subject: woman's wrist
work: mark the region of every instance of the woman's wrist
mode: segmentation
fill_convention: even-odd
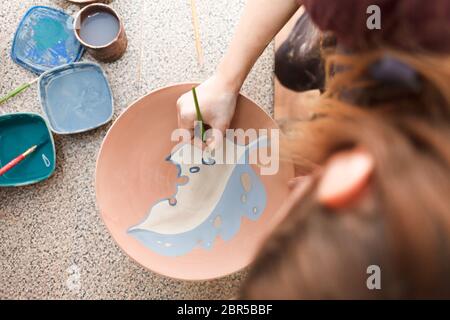
[[[224,59],[219,65],[216,71],[216,75],[220,83],[224,86],[226,91],[231,93],[238,94],[239,93],[247,75],[237,70],[236,66],[229,66],[227,62]]]

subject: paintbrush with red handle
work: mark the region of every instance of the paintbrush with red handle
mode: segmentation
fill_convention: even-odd
[[[31,154],[36,151],[39,147],[45,143],[47,142],[45,141],[33,146],[23,153],[14,159],[4,166],[0,168],[0,176],[2,176],[3,175],[16,166],[20,163]]]

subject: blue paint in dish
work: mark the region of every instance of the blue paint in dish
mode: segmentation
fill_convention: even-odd
[[[32,113],[15,113],[0,116],[0,167],[5,165],[34,145],[42,143],[35,152],[31,154],[18,165],[0,177],[0,187],[13,187],[27,185],[37,183],[50,177],[54,173],[56,160],[54,143],[52,135],[46,122],[40,115]]]
[[[38,86],[39,90],[39,96],[43,110],[49,122],[52,131],[59,134],[71,134],[83,132],[96,128],[110,121],[113,114],[113,99],[111,90],[105,74],[99,65],[94,63],[73,63],[48,71],[41,75]]]
[[[78,61],[81,57],[84,51],[83,47],[77,39],[73,31],[73,18],[64,12],[50,7],[40,6],[32,6],[26,13],[20,22],[14,37],[11,53],[12,59],[18,64],[27,69],[37,74],[40,74],[55,67]]]

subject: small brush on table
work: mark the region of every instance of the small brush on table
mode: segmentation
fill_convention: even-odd
[[[45,140],[38,144],[33,146],[8,163],[4,166],[0,168],[0,176],[2,176],[9,171],[15,167],[30,155],[36,151],[40,146],[44,145],[47,141],[48,140]]]

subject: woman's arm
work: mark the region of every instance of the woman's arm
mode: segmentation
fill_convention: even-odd
[[[251,69],[264,50],[276,35],[296,12],[300,6],[298,0],[248,0],[244,12],[228,50],[218,67],[217,72],[221,74],[223,79],[227,80],[229,87],[239,91]]]
[[[248,74],[256,61],[270,42],[286,23],[299,7],[299,0],[248,0],[244,12],[228,50],[219,65],[214,75],[197,88],[197,92],[203,120],[213,128],[223,131],[228,128],[234,113],[238,94]],[[192,93],[189,92],[180,97],[177,103],[179,127],[188,129],[193,128],[196,114]]]

